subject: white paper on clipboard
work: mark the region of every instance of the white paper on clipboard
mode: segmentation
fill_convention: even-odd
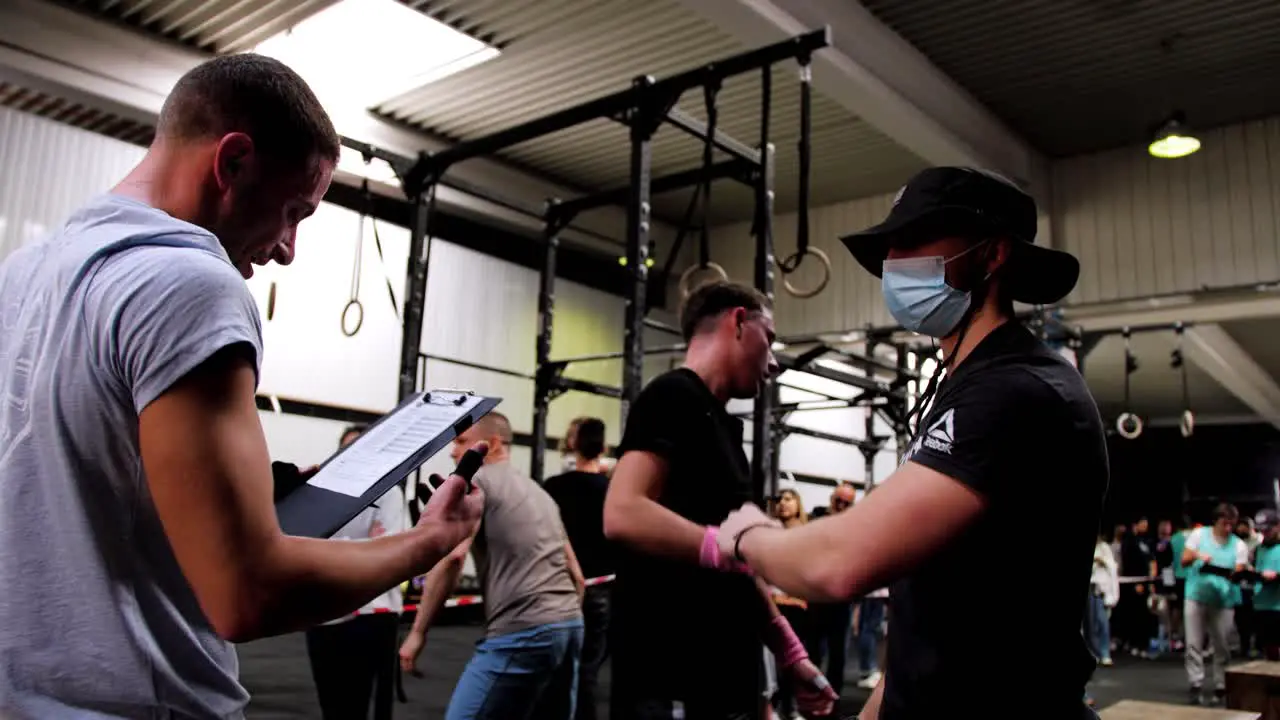
[[[320,470],[307,484],[352,497],[360,497],[380,480],[449,428],[484,399],[479,396],[433,391],[430,402],[416,401],[408,404],[370,429],[354,443]]]

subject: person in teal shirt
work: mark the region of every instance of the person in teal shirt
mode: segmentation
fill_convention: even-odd
[[[1255,619],[1258,641],[1267,659],[1273,661],[1280,660],[1280,516],[1273,510],[1263,510],[1257,517],[1257,529],[1263,536],[1263,540],[1256,550],[1254,568],[1261,576],[1261,581],[1256,584],[1254,598]]]
[[[1229,657],[1228,634],[1233,624],[1234,609],[1240,602],[1239,588],[1227,578],[1202,571],[1207,566],[1237,572],[1246,568],[1249,560],[1247,545],[1233,533],[1239,514],[1235,506],[1224,502],[1214,509],[1212,526],[1197,528],[1188,535],[1179,563],[1188,569],[1184,610],[1186,651],[1185,665],[1188,676],[1192,704],[1203,704],[1202,686],[1205,680],[1204,656],[1207,636],[1213,647],[1212,663],[1214,690],[1213,703],[1221,703],[1225,695],[1225,668]]]

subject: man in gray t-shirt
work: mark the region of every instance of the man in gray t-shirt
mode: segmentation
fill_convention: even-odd
[[[365,542],[321,541],[283,536],[275,517],[270,461],[254,398],[263,347],[258,310],[244,283],[255,265],[292,260],[297,223],[313,212],[329,185],[340,147],[332,125],[306,84],[284,65],[260,56],[242,53],[209,60],[180,78],[161,111],[155,141],[140,164],[111,192],[89,201],[47,239],[27,244],[0,266],[0,718],[239,718],[249,697],[239,682],[233,643],[296,630],[348,613],[403,580],[425,571],[475,530],[483,510],[483,492],[467,493],[462,478],[450,478],[412,531]]]
[[[444,720],[518,720],[525,718],[572,720],[576,699],[576,681],[583,638],[582,601],[586,583],[563,526],[557,504],[543,488],[511,465],[508,450],[513,437],[510,423],[502,413],[492,412],[457,438],[451,452],[456,462],[471,444],[485,441],[490,451],[473,481],[486,492],[484,519],[472,542],[462,544],[426,576],[416,618],[400,650],[402,668],[412,672],[431,622],[457,584],[470,545],[481,581],[486,620],[486,636],[459,678]]]

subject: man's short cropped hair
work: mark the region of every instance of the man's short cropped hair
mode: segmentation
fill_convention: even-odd
[[[510,421],[504,414],[495,411],[487,414],[478,423],[481,433],[485,437],[497,436],[504,444],[509,446],[513,443],[514,437]]]
[[[287,166],[296,166],[315,159],[337,162],[341,149],[339,137],[328,115],[307,83],[283,62],[262,55],[245,53],[220,56],[200,64],[181,77],[163,104],[157,127],[157,140],[189,141],[219,138],[232,132],[243,132],[252,138],[260,153]]]
[[[575,449],[577,453],[587,460],[593,460],[599,457],[604,453],[606,428],[605,423],[599,418],[590,417],[582,419],[577,429]]]
[[[705,329],[707,323],[725,312],[741,307],[750,312],[758,312],[770,309],[770,303],[763,293],[751,287],[742,284],[729,282],[712,282],[698,287],[685,299],[679,314],[681,331],[686,343]]]

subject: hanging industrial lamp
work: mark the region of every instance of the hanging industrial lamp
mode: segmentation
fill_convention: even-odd
[[[1174,159],[1184,157],[1194,153],[1200,149],[1201,141],[1191,133],[1181,112],[1176,112],[1157,129],[1153,140],[1149,146],[1149,153],[1154,157],[1165,159]]]

